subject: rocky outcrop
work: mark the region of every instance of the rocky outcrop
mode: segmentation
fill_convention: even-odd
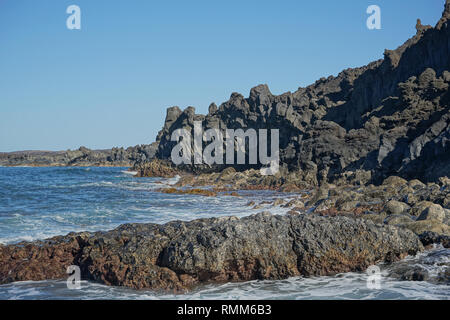
[[[428,251],[424,254],[420,254],[410,259],[387,266],[383,272],[385,274],[389,277],[403,281],[426,281],[433,284],[437,284],[446,285],[450,284],[450,250],[440,247],[435,247]]]
[[[157,159],[154,159],[150,161],[144,161],[136,162],[131,169],[132,170],[137,172],[136,177],[158,177],[171,178],[176,176],[179,172],[171,162],[161,160]]]
[[[92,150],[85,147],[81,147],[77,150],[73,150],[55,152],[49,151],[25,151],[6,153],[0,153],[0,166],[131,166],[138,162],[143,162],[154,158],[158,144],[154,143],[150,145],[143,145],[132,147],[126,149],[122,148],[115,148],[104,150]]]
[[[150,224],[128,224],[108,232],[70,234],[63,237],[57,237],[47,240],[0,247],[0,284],[14,281],[64,278],[67,265],[78,265],[81,269],[83,279],[88,279],[111,285],[181,291],[201,283],[212,282],[240,281],[256,279],[281,279],[293,276],[329,275],[351,271],[364,271],[368,266],[380,262],[391,262],[421,251],[423,247],[418,237],[408,230],[401,230],[391,226],[377,225],[370,221],[340,217],[328,218],[311,215],[296,216],[292,215],[278,216],[263,213],[240,219],[235,217],[203,219],[187,222],[174,221],[164,225]]]
[[[230,167],[219,173],[207,173],[196,175],[184,175],[173,185],[174,189],[170,193],[196,194],[198,190],[208,190],[211,194],[245,196],[244,190],[272,190],[285,192],[283,198],[277,198],[272,201],[268,199],[258,202],[252,201],[248,203],[249,210],[270,210],[276,207],[289,208],[289,214],[295,215],[309,213],[325,216],[348,216],[371,220],[377,223],[390,225],[411,230],[419,235],[429,231],[445,237],[450,236],[450,178],[440,178],[438,183],[423,183],[416,179],[408,181],[398,176],[387,177],[380,185],[349,184],[345,182],[337,184],[323,184],[319,187],[308,183],[294,172],[281,172],[272,176],[261,176],[258,170],[252,169],[240,172]],[[195,189],[199,187],[204,189]]]
[[[194,121],[202,121],[205,130],[210,128],[229,129],[280,129],[280,162],[291,171],[300,171],[299,175],[313,178],[315,184],[330,182],[353,175],[365,176],[366,182],[380,183],[389,175],[398,175],[409,179],[418,178],[423,181],[434,181],[450,172],[450,98],[448,90],[450,82],[450,25],[448,21],[450,14],[450,4],[447,0],[442,18],[435,27],[423,26],[419,20],[416,26],[416,35],[394,50],[386,50],[383,59],[359,68],[345,70],[338,75],[320,79],[313,85],[277,96],[272,94],[266,84],[251,89],[248,99],[238,93],[233,93],[228,101],[218,106],[211,104],[207,115],[197,115],[193,106],[182,110],[176,106],[168,109],[164,126],[157,136],[158,149],[157,158],[169,159],[174,144],[171,140],[171,133],[180,128],[192,129]],[[250,166],[234,165],[237,170],[247,170]],[[215,171],[223,170],[223,166],[218,166]],[[202,169],[211,171],[210,166]]]

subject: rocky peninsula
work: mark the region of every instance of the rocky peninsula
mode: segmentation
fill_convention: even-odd
[[[92,150],[85,147],[81,147],[77,150],[57,151],[20,151],[16,152],[0,153],[0,166],[6,166],[10,167],[17,166],[31,166],[35,167],[58,166],[104,166],[129,167],[138,161],[142,162],[153,158],[156,152],[157,145],[154,143],[149,145],[142,145],[126,148],[115,148],[103,150]]]

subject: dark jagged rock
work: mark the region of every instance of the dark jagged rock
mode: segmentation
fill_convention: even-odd
[[[423,245],[426,246],[433,244],[440,244],[445,248],[450,248],[450,236],[446,235],[440,235],[434,232],[427,231],[419,235],[419,237]]]
[[[158,147],[157,158],[168,159],[175,143],[170,140],[172,131],[181,128],[193,128],[193,121],[203,121],[204,129],[215,128],[229,128],[280,129],[280,162],[290,170],[300,171],[302,176],[315,177],[313,183],[331,182],[358,174],[366,182],[379,183],[389,176],[396,175],[410,179],[417,178],[423,181],[434,181],[450,173],[450,99],[448,88],[450,81],[450,59],[449,50],[450,26],[448,22],[450,15],[450,5],[447,0],[442,18],[435,27],[421,25],[420,19],[416,26],[416,35],[394,50],[386,50],[383,59],[359,68],[345,70],[335,77],[322,78],[312,85],[277,96],[272,94],[266,84],[252,88],[248,99],[236,93],[218,107],[212,104],[207,115],[196,115],[193,106],[181,111],[178,107],[169,108],[164,126],[157,136]],[[236,169],[243,170],[250,167],[234,165]],[[221,170],[224,166],[218,166],[216,170]]]
[[[6,153],[0,153],[0,165],[3,166],[126,166],[131,166],[137,162],[144,162],[154,158],[158,144],[154,143],[150,145],[142,145],[126,148],[115,148],[104,150],[92,150],[85,147],[81,147],[77,150],[73,150],[55,152],[49,151],[25,151]]]
[[[388,276],[388,277],[404,281],[426,281],[435,284],[450,284],[450,276],[449,249],[433,248],[427,252],[403,261],[382,267],[386,269],[382,272]]]
[[[241,281],[256,279],[281,279],[293,276],[331,275],[342,272],[365,270],[368,266],[382,261],[391,262],[401,259],[407,255],[422,251],[423,247],[416,235],[409,231],[375,224],[371,221],[359,220],[343,217],[328,218],[316,216],[295,215],[277,216],[262,213],[244,218],[229,217],[202,219],[189,222],[174,221],[164,225],[150,224],[128,224],[108,232],[70,234],[63,237],[57,237],[47,240],[0,247],[0,283],[27,280],[36,280],[65,278],[67,265],[80,265],[83,278],[101,282],[109,285],[182,291],[201,283],[212,282]]]

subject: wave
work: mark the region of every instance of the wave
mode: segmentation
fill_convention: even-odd
[[[345,300],[357,299],[372,300],[417,300],[432,299],[449,300],[450,285],[437,285],[422,281],[401,281],[382,276],[381,288],[377,290],[369,289],[367,285],[368,275],[364,273],[351,272],[330,276],[305,278],[301,277],[294,277],[283,280],[256,280],[246,282],[204,285],[184,294],[178,294],[158,293],[151,290],[136,290],[120,287],[113,287],[87,281],[81,281],[81,290],[73,290],[67,289],[66,281],[62,280],[31,281],[17,282],[0,286],[0,299],[101,299],[167,300],[188,300],[211,299],[236,300],[242,299],[249,300],[266,300],[275,299],[298,300],[324,300],[328,299]],[[434,252],[426,252],[424,256],[432,256]]]
[[[138,174],[138,172],[136,171],[128,171],[124,170],[120,172],[125,174],[134,176]]]

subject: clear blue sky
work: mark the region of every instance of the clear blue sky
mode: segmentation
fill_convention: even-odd
[[[29,150],[61,150],[78,148],[81,144],[91,148],[109,148],[115,146],[127,146],[153,142],[163,123],[167,106],[177,105],[181,107],[195,106],[198,112],[205,113],[210,102],[223,103],[234,90],[247,96],[251,87],[266,82],[273,93],[278,94],[305,86],[324,76],[335,75],[344,68],[360,66],[382,57],[385,48],[393,49],[415,34],[416,19],[421,18],[423,24],[435,24],[441,16],[444,0],[324,0],[320,1],[282,0],[277,1],[253,0],[201,1],[99,0],[0,0],[0,151]],[[366,8],[371,4],[380,5],[382,12],[382,30],[369,31],[366,27]],[[81,7],[83,28],[79,31],[66,29],[66,8],[73,3]]]

